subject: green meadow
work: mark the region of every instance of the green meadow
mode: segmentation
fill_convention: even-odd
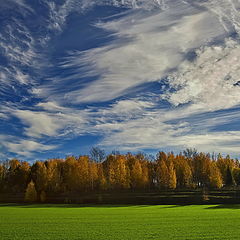
[[[53,205],[49,204],[43,205],[12,205],[2,204],[0,207],[0,240],[29,239],[30,240],[45,239],[43,240],[51,239],[55,240],[66,239],[71,240],[75,239],[82,240],[143,240],[154,239],[158,240],[179,239],[185,240],[189,239],[218,239],[225,240],[240,239],[240,205],[198,205],[186,206],[166,205],[144,206],[146,205],[128,206],[117,206],[113,205],[105,206],[63,205]]]

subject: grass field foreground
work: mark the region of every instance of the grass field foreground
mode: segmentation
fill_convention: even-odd
[[[143,205],[133,206],[92,206],[70,205],[53,205],[49,204],[43,205],[6,205],[2,204],[0,207],[0,240],[13,240],[22,239],[26,240],[49,239],[58,240],[62,239],[95,240],[146,240],[151,239],[162,240],[177,239],[181,240],[194,239],[222,239],[226,240],[239,239],[240,233],[240,205],[201,205],[183,206],[167,205],[147,206]]]

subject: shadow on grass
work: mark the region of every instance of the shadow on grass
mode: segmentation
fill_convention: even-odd
[[[0,207],[12,207],[19,206],[22,204],[12,203],[0,203]]]
[[[210,209],[214,210],[221,209],[240,209],[240,204],[220,204],[222,205],[212,206],[207,207],[204,209]]]
[[[140,208],[153,207],[153,206],[165,209],[170,209],[182,207],[187,206],[191,206],[191,204],[167,205],[165,204],[144,204],[140,205],[136,204],[61,204],[47,203],[49,204],[37,203],[28,204],[26,203],[0,203],[0,208],[3,207],[7,207],[26,208],[86,208],[90,207],[95,208],[130,208],[135,209]]]
[[[0,208],[3,207],[8,207],[27,208],[85,208],[89,207],[98,208],[119,208],[123,207],[134,208],[139,208],[148,207],[151,205],[134,205],[124,204],[120,205],[108,204],[70,204],[35,204],[37,203],[31,204],[24,204],[6,203],[0,204]]]
[[[157,206],[164,209],[172,209],[181,207],[192,206],[198,206],[196,205],[189,204],[169,205],[165,205],[161,204],[157,205],[149,205],[119,204],[41,204],[33,203],[35,204],[30,204],[4,203],[0,203],[0,208],[3,207],[25,208],[86,208],[90,207],[95,208],[122,208],[124,207],[136,209],[139,208],[143,208]],[[230,209],[240,209],[240,204],[223,204],[219,205],[215,205],[209,206],[208,204],[205,208],[203,204],[202,206],[207,210]]]
[[[168,206],[160,205],[164,208],[170,209],[175,208],[188,206],[192,206],[192,204],[181,204],[179,205],[168,205],[170,206],[166,205]]]

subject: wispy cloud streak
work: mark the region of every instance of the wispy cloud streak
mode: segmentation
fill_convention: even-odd
[[[164,11],[150,14],[145,12],[132,13],[129,15],[118,20],[98,24],[98,27],[102,28],[106,31],[111,32],[116,39],[111,43],[106,46],[90,50],[82,53],[75,52],[70,56],[66,60],[62,65],[63,68],[79,68],[80,71],[85,71],[85,75],[90,77],[95,76],[97,80],[85,87],[66,94],[67,98],[79,103],[84,102],[107,101],[126,94],[130,89],[147,82],[155,81],[159,81],[168,75],[172,71],[179,68],[182,62],[196,49],[202,46],[209,44],[218,38],[224,37],[227,33],[215,16],[205,9],[199,9],[192,5],[179,2]]]

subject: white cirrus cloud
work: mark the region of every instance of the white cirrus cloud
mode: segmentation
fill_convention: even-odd
[[[40,138],[45,136],[52,137],[57,137],[63,134],[66,129],[71,129],[77,126],[77,129],[82,129],[84,132],[84,127],[87,122],[82,112],[81,114],[77,111],[70,110],[66,112],[60,111],[56,108],[54,113],[43,111],[21,110],[14,110],[11,114],[20,119],[20,121],[27,127],[24,127],[24,135],[31,137]]]
[[[9,152],[22,156],[29,157],[33,155],[35,151],[40,152],[42,152],[54,149],[58,146],[57,145],[53,145],[45,144],[32,140],[27,139],[21,139],[13,136],[7,135],[0,135],[1,145],[9,151],[7,152]]]
[[[229,131],[219,130],[212,131],[212,129],[226,124],[231,124],[234,118],[232,117],[238,117],[234,119],[236,120],[240,118],[240,114],[229,114],[226,116],[211,116],[204,114],[204,116],[197,117],[194,119],[187,118],[183,120],[171,119],[165,116],[163,111],[161,114],[151,114],[141,117],[120,122],[116,122],[100,124],[95,127],[104,132],[105,134],[100,144],[103,147],[107,147],[108,149],[115,148],[126,151],[136,151],[146,149],[167,149],[182,150],[186,148],[192,147],[196,148],[200,151],[209,152],[238,153],[239,151],[238,146],[240,142],[240,131],[238,130]],[[170,121],[175,120],[174,123]]]
[[[178,2],[174,5],[163,11],[154,12],[150,14],[143,11],[132,13],[119,19],[98,24],[97,26],[111,33],[116,39],[106,46],[82,52],[74,52],[66,58],[61,67],[66,69],[71,68],[78,69],[85,72],[81,77],[97,77],[96,81],[91,82],[84,87],[79,83],[79,89],[66,94],[66,99],[77,103],[86,102],[108,101],[128,93],[133,88],[139,85],[147,82],[158,81],[165,77],[172,71],[178,68],[185,59],[187,54],[195,49],[208,44],[216,38],[223,37],[227,33],[216,16],[205,8],[198,8],[193,5]],[[64,78],[59,80],[64,81]],[[68,81],[69,77],[65,79]]]
[[[169,83],[176,91],[167,94],[163,97],[176,106],[180,104],[191,103],[207,111],[212,111],[230,108],[236,105],[240,104],[240,96],[239,92],[240,88],[240,67],[239,63],[240,59],[240,46],[238,42],[230,39],[227,39],[224,45],[205,47],[197,51],[197,59],[193,62],[185,61],[180,67],[178,72],[169,78]]]
[[[37,112],[28,110],[16,110],[14,114],[17,117],[21,120],[24,125],[28,125],[23,129],[25,129],[25,133],[27,136],[34,137],[41,137],[42,135],[51,136],[56,136],[58,132],[62,127],[62,125],[57,116],[51,116],[50,114],[41,112]]]

